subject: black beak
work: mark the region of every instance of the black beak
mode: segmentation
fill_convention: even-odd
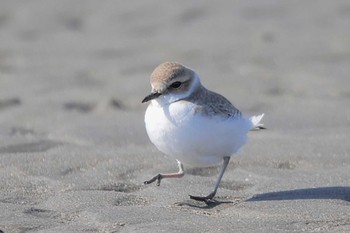
[[[142,103],[144,103],[156,98],[158,98],[161,94],[162,93],[154,92],[156,93],[152,93],[145,97],[142,101]]]

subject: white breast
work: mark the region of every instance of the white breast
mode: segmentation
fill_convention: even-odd
[[[246,142],[247,137],[246,135],[252,125],[251,121],[243,118],[234,118],[224,119],[217,117],[209,117],[196,114],[194,110],[195,105],[191,103],[182,101],[176,102],[169,105],[162,106],[154,99],[146,110],[145,119],[146,130],[151,141],[159,150],[168,155],[173,157],[186,164],[197,166],[208,166],[222,162],[223,156],[230,156],[241,148]]]

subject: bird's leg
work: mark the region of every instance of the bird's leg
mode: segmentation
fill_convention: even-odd
[[[214,186],[213,190],[206,196],[194,196],[190,195],[190,198],[199,201],[203,201],[207,203],[209,201],[213,199],[216,193],[222,178],[225,171],[230,160],[230,157],[224,157],[223,159],[223,163],[218,177]]]
[[[165,178],[180,178],[184,176],[184,171],[183,166],[181,162],[177,160],[179,171],[177,173],[173,173],[159,174],[155,176],[151,179],[147,181],[144,182],[144,184],[150,184],[156,181],[157,179],[157,186],[159,186],[162,179]]]

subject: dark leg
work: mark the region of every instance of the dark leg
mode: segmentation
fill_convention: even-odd
[[[213,199],[216,194],[218,188],[224,173],[228,164],[229,164],[230,158],[231,157],[224,157],[223,160],[223,164],[220,171],[219,175],[217,179],[213,190],[206,196],[194,196],[190,195],[190,198],[198,201],[202,201],[207,202]]]
[[[183,166],[181,162],[177,160],[178,165],[179,169],[180,170],[176,173],[159,174],[155,176],[151,179],[147,181],[144,182],[144,184],[150,184],[156,181],[157,179],[157,186],[159,186],[162,179],[165,178],[180,178],[184,176],[184,171]]]

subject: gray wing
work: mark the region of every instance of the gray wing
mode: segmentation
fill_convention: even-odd
[[[221,95],[217,93],[208,90],[203,87],[202,87],[200,91],[197,91],[191,95],[190,100],[189,98],[185,99],[188,101],[192,101],[197,105],[195,109],[196,113],[205,115],[210,116],[219,116],[225,118],[236,117],[240,117],[241,113],[231,102]]]

